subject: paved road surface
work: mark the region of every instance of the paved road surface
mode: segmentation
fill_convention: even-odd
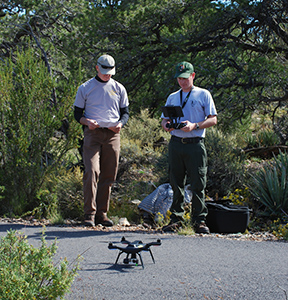
[[[77,256],[85,251],[79,274],[74,281],[70,293],[64,299],[71,300],[85,299],[114,300],[126,300],[137,299],[141,300],[170,299],[176,300],[181,299],[235,299],[288,300],[288,243],[267,241],[262,242],[224,239],[212,237],[168,235],[127,232],[102,232],[81,228],[49,226],[46,229],[46,239],[48,244],[57,237],[58,247],[56,258],[67,258],[69,262],[73,261]],[[154,265],[148,252],[143,252],[144,270],[141,265],[135,266],[122,265],[124,254],[119,259],[119,265],[114,265],[119,250],[108,250],[108,241],[119,241],[123,235],[131,241],[141,240],[145,243],[161,237],[162,241],[161,247],[151,247],[156,263]],[[15,224],[0,223],[0,236],[4,236],[9,228],[16,229],[27,235],[30,243],[36,246],[40,243],[42,228],[35,226],[27,226]]]

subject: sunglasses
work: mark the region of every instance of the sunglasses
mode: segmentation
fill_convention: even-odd
[[[104,69],[112,69],[115,67],[113,66],[105,66],[99,63],[98,64]]]

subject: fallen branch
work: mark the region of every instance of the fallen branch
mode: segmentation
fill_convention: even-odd
[[[258,157],[263,159],[272,158],[274,153],[274,155],[278,155],[280,151],[283,152],[284,152],[288,151],[288,146],[280,145],[276,145],[272,146],[264,147],[252,148],[244,150],[245,154],[250,157]]]

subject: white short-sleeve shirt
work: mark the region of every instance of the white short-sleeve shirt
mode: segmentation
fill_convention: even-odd
[[[96,120],[101,127],[108,127],[116,125],[118,123],[120,116],[120,108],[128,107],[129,103],[127,93],[125,88],[123,85],[111,78],[108,82],[101,82],[95,79],[95,77],[82,84],[78,89],[75,100],[74,105],[80,108],[84,108],[84,117],[91,119]]]
[[[197,123],[203,121],[210,115],[217,115],[215,104],[211,94],[208,90],[194,86],[191,92],[186,104],[183,109],[184,116],[177,120],[179,122],[185,121],[187,120],[193,123]],[[174,135],[182,138],[201,137],[205,137],[205,129],[193,130],[189,132],[185,132],[179,129],[171,131],[171,135]],[[182,106],[180,98],[180,89],[168,96],[167,100],[165,105]],[[188,94],[183,92],[182,95],[182,100],[184,103],[184,100]],[[165,118],[163,114],[162,114],[161,118]]]

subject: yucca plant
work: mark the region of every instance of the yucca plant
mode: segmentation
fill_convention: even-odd
[[[269,214],[280,215],[287,215],[288,211],[288,182],[287,184],[288,176],[288,157],[287,153],[284,154],[280,152],[278,157],[274,156],[273,161],[269,164],[265,166],[256,174],[251,176],[252,180],[250,186],[251,193],[255,196],[257,200],[265,206],[268,210]]]

